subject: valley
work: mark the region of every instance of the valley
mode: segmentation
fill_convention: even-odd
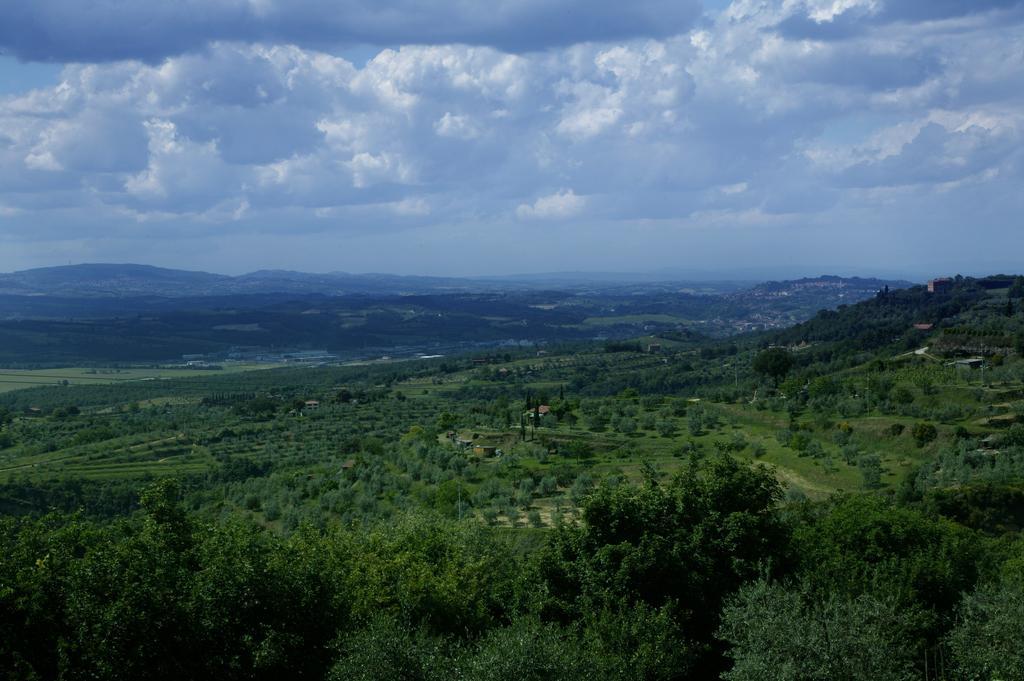
[[[205,573],[238,549],[266,561],[265,545],[294,562],[300,549],[317,552],[307,580],[333,574],[324,589],[356,618],[328,631],[382,645],[384,627],[408,633],[411,620],[434,645],[471,647],[443,653],[451,665],[469,665],[489,638],[527,630],[538,646],[557,641],[575,651],[605,626],[624,626],[618,595],[575,575],[577,570],[629,582],[640,607],[655,607],[666,616],[638,615],[643,626],[675,640],[686,621],[708,641],[758,610],[752,592],[769,555],[779,575],[868,599],[880,598],[859,579],[907,590],[899,607],[921,609],[899,635],[930,640],[927,655],[944,656],[957,629],[945,619],[957,604],[917,590],[917,574],[879,572],[864,548],[913,567],[941,589],[960,589],[993,564],[1013,574],[1024,528],[1024,300],[1015,286],[994,287],[989,280],[963,279],[939,296],[922,286],[878,291],[865,301],[819,312],[804,323],[717,339],[679,327],[673,312],[624,314],[619,302],[608,322],[623,335],[451,349],[429,358],[377,357],[370,361],[323,360],[289,362],[122,366],[2,370],[0,400],[0,508],[9,560],[0,558],[0,574],[16,567],[35,536],[61,542],[46,523],[103,536],[129,552],[141,541],[167,565],[181,565],[175,589],[201,589]],[[675,588],[657,576],[695,551],[700,562],[682,573],[699,580],[728,574],[730,597],[695,591],[721,611],[709,622],[664,600]],[[592,598],[607,599],[602,622],[578,637],[543,617],[548,608],[572,607],[585,622]],[[481,600],[515,593],[482,614],[442,583],[378,584],[376,574],[411,579],[430,573]],[[605,673],[619,674],[634,643],[604,643],[586,655]],[[83,558],[62,554],[60,571],[105,560],[102,546],[84,538]],[[698,646],[683,649],[684,663],[719,670],[723,658]],[[490,300],[459,298],[467,316],[493,312]],[[499,558],[512,572],[491,569],[481,584],[470,567]],[[246,622],[286,631],[292,626],[250,612]],[[248,586],[276,593],[282,587],[237,574]],[[88,594],[92,588],[57,574],[47,578]],[[249,333],[253,322],[244,317],[223,333]],[[451,634],[450,622],[479,628],[480,634]],[[408,302],[395,319],[415,320],[421,314]],[[779,608],[791,592],[780,586],[770,598]],[[306,632],[295,639],[295,655],[316,636]],[[651,551],[669,544],[673,557],[655,560]],[[666,668],[660,662],[643,662],[646,677]],[[376,660],[374,675],[394,672],[387,660]],[[337,670],[354,658],[348,652],[331,663]],[[294,602],[281,612],[321,606]]]

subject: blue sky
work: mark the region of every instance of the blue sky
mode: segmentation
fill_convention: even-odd
[[[72,262],[136,262],[233,273],[265,268],[462,275],[579,270],[610,271],[676,270],[929,274],[1022,269],[1024,204],[1024,0],[654,0],[625,3],[600,0],[398,0],[184,0],[172,4],[155,0],[36,0],[0,5],[0,271]]]
[[[0,56],[0,95],[16,95],[35,88],[51,87],[59,83],[62,69],[62,65],[56,64],[23,62],[11,56]]]

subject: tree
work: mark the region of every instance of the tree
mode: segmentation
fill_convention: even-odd
[[[1024,589],[1018,584],[1003,584],[983,587],[965,596],[960,609],[960,621],[950,634],[948,641],[954,657],[954,666],[961,679],[1002,679],[1008,681],[1024,681]]]
[[[875,454],[860,456],[857,460],[857,465],[861,472],[863,477],[863,487],[870,490],[881,488],[882,484],[882,475],[883,471],[880,457]]]
[[[511,589],[519,569],[509,544],[494,541],[488,531],[474,523],[440,520],[431,516],[408,515],[355,534],[333,536],[328,541],[339,542],[342,554],[347,556],[341,588],[351,603],[351,615],[358,620],[368,620],[378,615],[392,616],[410,627],[426,626],[435,634],[482,632],[507,615]],[[518,517],[513,506],[504,510]]]
[[[782,489],[770,471],[740,463],[728,456],[719,456],[700,466],[694,463],[667,483],[650,481],[642,486],[602,485],[584,502],[584,523],[557,528],[549,544],[537,554],[537,569],[545,585],[539,609],[545,616],[564,621],[583,620],[599,612],[623,613],[637,606],[665,612],[667,631],[684,649],[687,669],[666,669],[662,673],[669,678],[689,672],[688,678],[716,678],[721,668],[721,647],[714,638],[722,601],[745,581],[757,576],[765,565],[779,566],[787,546],[787,531],[776,510]]]
[[[396,618],[378,615],[372,618],[367,625],[343,638],[340,644],[341,656],[327,676],[327,681],[374,681],[378,679],[400,679],[412,681],[422,679],[443,678],[443,671],[451,665],[441,639],[430,635],[425,628],[411,628]]]
[[[594,456],[595,452],[593,446],[586,440],[577,438],[565,443],[561,446],[561,450],[568,457],[574,458],[578,461],[582,459],[588,459]]]
[[[461,674],[451,674],[446,678],[460,678],[472,681],[502,681],[508,679],[517,679],[525,681],[573,681],[584,678],[624,678],[607,667],[608,662],[593,642],[580,640],[573,632],[553,624],[546,624],[532,618],[517,618],[508,626],[493,629],[455,663]],[[378,676],[361,678],[422,678],[409,676]],[[444,678],[439,675],[430,678]]]
[[[592,490],[594,486],[593,478],[588,473],[582,473],[577,476],[570,489],[570,496],[573,502],[578,505],[583,505]]]
[[[690,435],[695,437],[699,436],[703,432],[704,424],[704,420],[702,414],[699,410],[694,409],[689,412],[687,418],[687,425]]]
[[[451,412],[445,411],[438,416],[436,420],[437,428],[441,431],[448,431],[453,429],[458,421],[458,417]]]
[[[1024,298],[1024,276],[1017,276],[1015,279],[1008,292],[1009,298]]]
[[[621,434],[630,435],[637,433],[637,423],[634,419],[627,417],[618,420],[617,429]]]
[[[919,422],[914,425],[912,429],[912,435],[915,441],[916,445],[920,448],[933,441],[937,438],[938,433],[936,427],[932,424],[925,422]]]
[[[913,403],[915,398],[913,393],[907,386],[899,385],[891,392],[891,398],[893,402],[904,405]]]
[[[794,365],[794,359],[790,352],[783,348],[776,347],[767,349],[759,353],[755,358],[752,365],[753,370],[757,373],[772,379],[773,386],[777,387],[780,381],[785,378]]]
[[[744,587],[724,608],[719,636],[730,644],[729,655],[734,661],[733,668],[721,676],[728,681],[759,681],[766,678],[781,681],[906,681],[919,678],[914,667],[917,652],[911,632],[913,620],[905,608],[892,599],[867,594],[852,598],[830,594],[821,599],[809,589],[787,588],[760,580]]]
[[[195,632],[183,594],[188,593],[190,576],[198,572],[194,527],[178,501],[179,489],[174,481],[166,478],[141,493],[141,504],[146,514],[139,534],[116,540],[108,550],[97,549],[88,554],[73,573],[68,602],[69,638],[62,651],[70,668],[83,678],[90,676],[113,679],[151,678],[170,679],[197,676],[199,660],[182,654],[193,646]]]
[[[800,571],[808,587],[812,587],[822,599],[832,593],[852,599],[867,594],[896,598],[904,608],[920,610],[915,627],[920,636],[936,642],[942,632],[944,620],[951,617],[960,600],[960,593],[972,587],[985,560],[985,545],[975,533],[951,521],[928,516],[924,512],[899,507],[875,495],[853,495],[835,498],[796,528],[794,553],[801,562]]]

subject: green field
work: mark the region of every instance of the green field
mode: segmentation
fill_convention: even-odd
[[[228,363],[223,370],[149,367],[0,370],[0,391],[11,397],[15,416],[0,454],[0,480],[129,480],[168,474],[215,474],[232,461],[272,468],[267,484],[273,490],[283,476],[302,475],[365,453],[364,439],[374,440],[382,479],[405,490],[398,497],[377,492],[362,502],[364,515],[403,505],[410,498],[431,498],[445,477],[457,472],[469,492],[554,476],[558,483],[533,490],[525,510],[561,507],[572,513],[579,505],[578,478],[639,481],[651,465],[668,477],[686,466],[691,458],[726,453],[752,465],[770,468],[793,496],[823,499],[836,492],[876,489],[893,493],[909,477],[966,438],[992,438],[1015,423],[1024,409],[1024,366],[1018,357],[998,360],[984,372],[953,368],[946,359],[912,352],[930,342],[924,337],[870,353],[853,348],[815,358],[829,343],[802,344],[788,384],[778,387],[752,371],[755,345],[648,336],[623,349],[592,345],[569,351],[528,349],[425,361],[362,362],[340,367],[285,367]],[[467,459],[469,468],[452,467],[462,453],[434,440],[425,454],[405,441],[416,428],[433,435],[442,414],[448,414],[461,438],[502,448],[508,455],[490,460]],[[1002,315],[1005,298],[985,292],[950,324],[965,328],[996,319],[1012,333],[1017,322]],[[515,514],[496,501],[489,510],[480,502],[467,512],[491,523],[516,525]],[[527,403],[558,404],[561,415],[519,428]],[[677,321],[671,314],[592,318],[592,324]],[[921,423],[935,429],[933,438],[917,443],[911,433]],[[306,413],[299,405],[310,398],[323,404],[317,413]],[[663,349],[655,355],[629,350],[654,342]],[[269,402],[271,411],[249,413],[247,403]],[[360,396],[341,401],[341,391]]]
[[[113,384],[123,382],[149,381],[198,376],[212,376],[242,372],[277,368],[282,365],[246,363],[226,363],[218,370],[187,368],[106,368],[72,367],[32,370],[0,369],[0,393],[40,386]]]
[[[591,317],[584,320],[582,325],[586,327],[603,327],[621,325],[641,325],[646,323],[665,324],[680,324],[687,323],[688,320],[675,316],[667,314],[635,314],[630,315]]]

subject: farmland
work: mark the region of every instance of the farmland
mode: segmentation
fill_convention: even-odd
[[[126,382],[164,380],[175,378],[210,375],[211,369],[168,367],[151,368],[147,367],[131,368],[85,367],[59,367],[55,368],[30,370],[0,369],[0,393],[34,387],[60,385],[58,386],[113,384]],[[231,373],[272,368],[280,365],[264,364],[229,363],[216,368],[217,373]]]
[[[528,637],[529,647],[589,661],[600,678],[634,678],[631,665],[642,665],[642,678],[658,678],[663,669],[701,669],[696,678],[714,678],[726,663],[719,635],[742,647],[749,626],[782,611],[799,625],[784,635],[800,640],[827,614],[792,604],[807,593],[822,593],[859,624],[844,635],[884,631],[891,658],[931,668],[954,655],[959,636],[983,636],[956,618],[971,599],[997,593],[993,603],[1015,603],[1024,540],[1024,359],[1024,314],[1007,315],[1016,299],[966,282],[955,298],[930,297],[914,289],[821,315],[793,329],[717,340],[674,332],[592,343],[498,348],[429,359],[213,370],[122,368],[6,370],[16,387],[0,394],[0,510],[4,515],[0,564],[19,622],[47,621],[46,631],[28,639],[19,625],[4,639],[41,670],[60,648],[88,663],[93,649],[144,668],[155,663],[134,646],[117,644],[115,611],[136,613],[140,623],[180,618],[189,645],[205,645],[232,630],[224,645],[242,650],[265,631],[286,632],[280,655],[317,677],[350,678],[365,666],[375,678],[398,676],[403,664],[471,669],[491,650],[517,649],[505,637]],[[138,602],[114,588],[126,579],[170,585],[167,600]],[[679,658],[645,657],[644,646],[615,632],[641,627]],[[407,663],[383,655],[367,662],[354,651],[397,641]],[[267,611],[244,595],[217,605],[226,584],[279,604]],[[326,607],[337,608],[323,630],[304,628]],[[958,355],[983,343],[990,353],[957,365]],[[920,318],[941,319],[927,334],[913,325]],[[28,594],[58,594],[45,610]],[[992,616],[1020,617],[993,605]]]
[[[578,346],[541,352],[489,353],[423,361],[287,368],[231,364],[222,369],[58,369],[3,372],[8,392],[11,413],[25,412],[8,429],[14,444],[0,453],[0,479],[15,483],[149,479],[163,475],[214,476],[227,465],[262,467],[267,477],[231,487],[225,502],[268,523],[278,522],[258,509],[287,507],[293,519],[320,512],[318,491],[297,507],[272,502],[278,480],[308,469],[321,484],[330,484],[330,469],[367,453],[361,442],[369,437],[376,455],[365,461],[384,486],[405,490],[399,495],[367,495],[333,513],[342,519],[431,502],[441,484],[456,479],[467,497],[461,513],[496,525],[515,526],[531,511],[543,511],[541,524],[549,524],[552,508],[574,516],[586,490],[609,478],[636,483],[652,468],[669,477],[697,458],[721,452],[772,471],[793,498],[823,499],[835,492],[868,488],[895,491],[906,477],[964,436],[983,438],[996,426],[1013,423],[1024,390],[1017,361],[982,372],[955,370],[936,358],[893,350],[884,356],[884,371],[858,364],[803,383],[791,382],[778,393],[751,371],[757,344],[722,345],[648,337],[631,346]],[[499,449],[503,456],[483,459],[459,451],[436,433],[441,422],[460,440]],[[936,437],[918,444],[910,433],[922,420],[935,423]],[[535,420],[531,408],[548,404],[553,412]],[[813,360],[813,350],[795,353],[798,362]],[[637,351],[656,343],[661,350],[653,354]],[[304,408],[306,400],[317,400],[316,412]],[[785,399],[793,390],[801,391],[801,400]],[[423,455],[432,462],[425,477]]]

